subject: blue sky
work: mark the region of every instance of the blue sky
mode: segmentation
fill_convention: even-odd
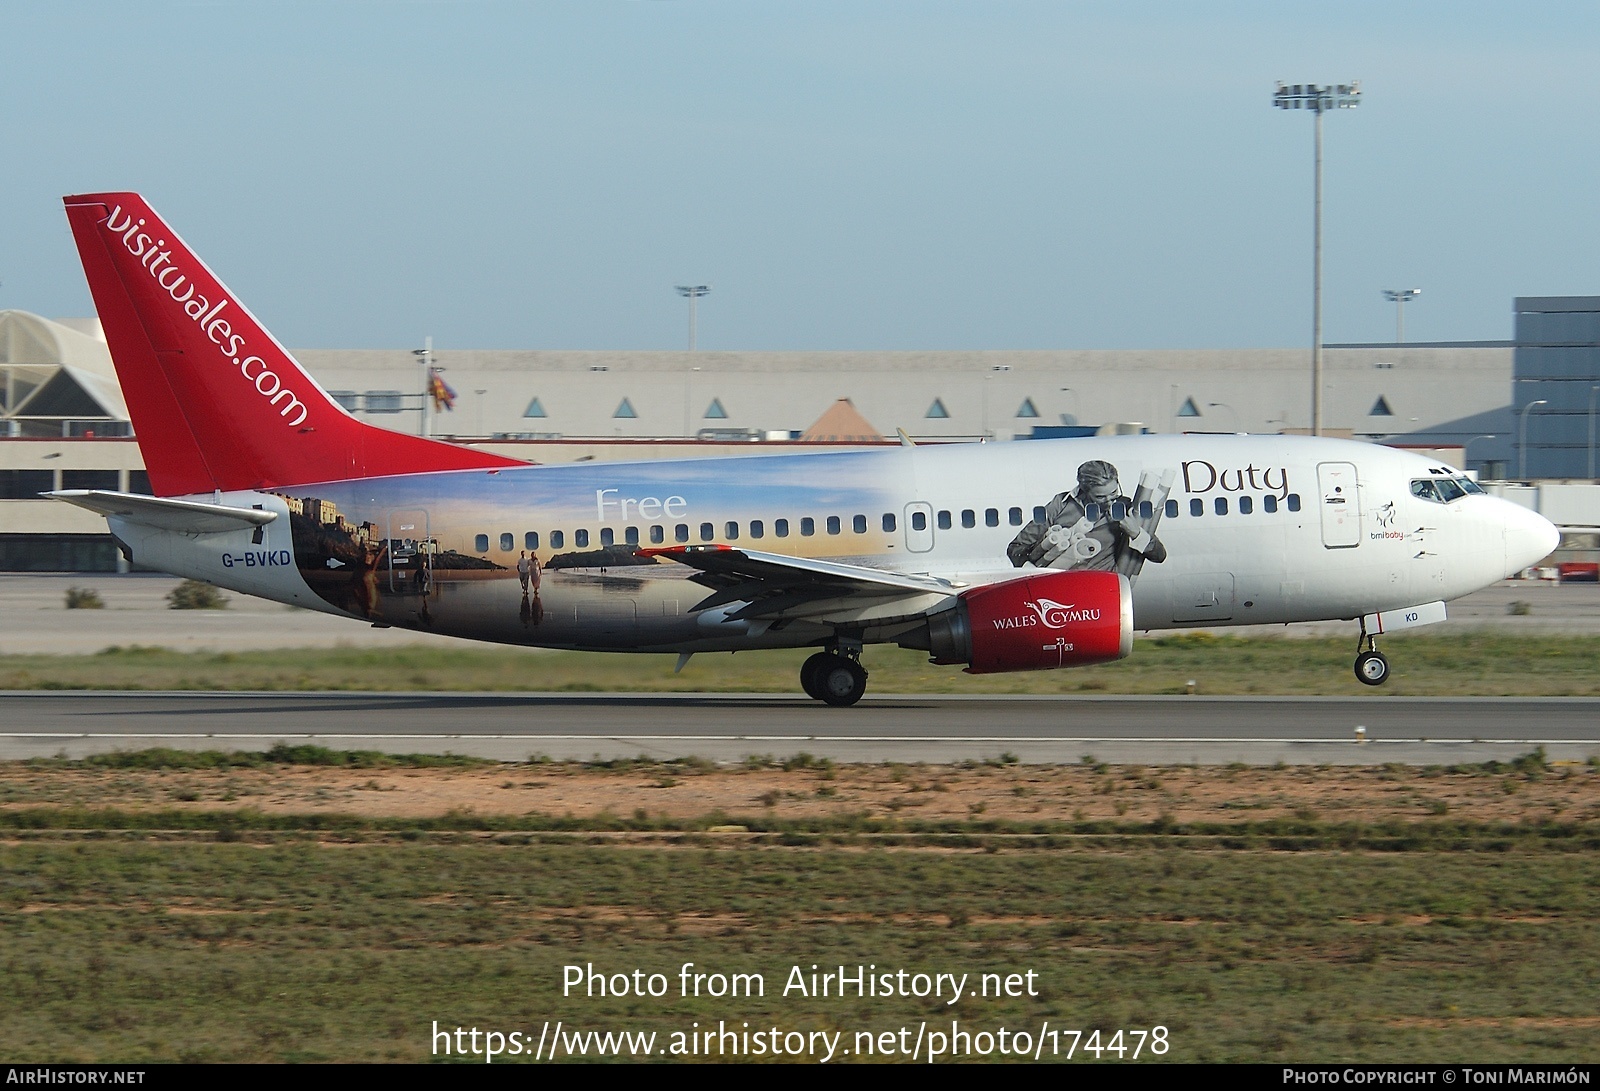
[[[1268,347],[1310,344],[1312,117],[1271,109],[1273,82],[1362,80],[1364,105],[1326,119],[1326,337],[1330,342],[1392,339],[1395,315],[1381,288],[1422,287],[1407,313],[1408,340],[1508,338],[1513,295],[1599,293],[1600,94],[1600,7],[1590,4],[1358,3],[781,2],[777,0],[585,0],[574,2],[7,3],[0,93],[10,146],[0,184],[0,307],[79,316],[91,308],[58,198],[97,189],[139,189],[284,343],[299,347],[403,347],[431,334],[440,348],[683,348],[687,319],[674,283],[711,283],[699,312],[702,349],[892,349]]]

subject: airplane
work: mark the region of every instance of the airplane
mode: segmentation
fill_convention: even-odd
[[[356,419],[329,396],[137,193],[69,195],[66,209],[155,495],[68,489],[48,495],[102,514],[129,562],[268,599],[388,626],[531,647],[678,654],[679,669],[696,652],[815,647],[799,673],[804,693],[831,706],[853,706],[866,691],[865,647],[893,643],[974,673],[1051,669],[1111,661],[1130,655],[1134,630],[1356,620],[1358,680],[1379,686],[1391,673],[1378,636],[1445,620],[1445,602],[1510,576],[1550,554],[1560,535],[1541,515],[1486,494],[1462,472],[1432,459],[1378,445],[1317,437],[1186,434],[889,447],[666,461],[543,465],[376,427]]]

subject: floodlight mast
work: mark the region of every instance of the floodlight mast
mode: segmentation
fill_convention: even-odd
[[[707,285],[675,285],[676,291],[689,300],[689,323],[688,350],[692,352],[696,350],[697,320],[697,299],[711,292],[711,287]]]
[[[1422,293],[1419,287],[1409,289],[1385,289],[1381,292],[1387,300],[1396,304],[1397,308],[1397,344],[1404,342],[1404,305]]]
[[[1301,109],[1313,111],[1315,115],[1314,247],[1312,398],[1312,435],[1322,435],[1322,325],[1321,302],[1322,262],[1322,114],[1327,110],[1354,108],[1360,105],[1361,91],[1359,80],[1340,85],[1288,84],[1279,81],[1273,100],[1274,106],[1281,109]]]

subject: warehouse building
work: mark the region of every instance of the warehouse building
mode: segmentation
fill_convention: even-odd
[[[940,352],[702,352],[403,349],[295,351],[302,364],[349,412],[376,425],[470,443],[534,462],[777,453],[801,444],[893,443],[901,430],[918,442],[1013,441],[1110,431],[1302,433],[1309,423],[1309,350],[1069,350]],[[1585,461],[1583,409],[1600,361],[1600,296],[1517,300],[1515,342],[1331,345],[1325,351],[1324,417],[1326,433],[1429,450],[1489,478],[1507,477],[1525,460],[1529,476],[1581,477]],[[37,495],[58,488],[148,489],[147,479],[97,320],[50,320],[20,311],[0,311],[0,571],[109,570],[119,563],[101,518]],[[424,395],[430,366],[451,390],[448,409]],[[1518,425],[1527,428],[1527,448],[1519,446]]]

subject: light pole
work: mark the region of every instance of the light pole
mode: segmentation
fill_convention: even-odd
[[[1540,399],[1529,402],[1521,412],[1519,447],[1519,480],[1526,480],[1526,441],[1527,419],[1530,412],[1535,406],[1548,404],[1548,400]]]
[[[1387,300],[1396,304],[1397,308],[1397,344],[1404,342],[1404,322],[1403,317],[1405,304],[1421,294],[1421,288],[1412,288],[1399,290],[1385,289],[1381,292]]]
[[[1462,460],[1463,464],[1462,469],[1467,470],[1469,461],[1468,452],[1471,443],[1479,440],[1486,439],[1491,440],[1497,438],[1495,434],[1484,434],[1475,436],[1463,443],[1463,449]]]
[[[696,350],[697,316],[697,300],[701,297],[707,295],[711,290],[710,285],[676,285],[676,292],[689,299],[689,322],[688,349],[692,352]]]
[[[1313,435],[1322,435],[1322,320],[1321,297],[1322,271],[1322,114],[1331,109],[1358,107],[1362,90],[1358,80],[1345,85],[1286,84],[1279,82],[1273,98],[1274,106],[1281,109],[1302,109],[1314,111],[1315,117],[1314,228],[1313,299],[1312,420],[1311,429]]]
[[[413,355],[419,358],[422,382],[421,389],[419,435],[426,437],[430,435],[429,404],[433,361],[432,338],[428,335],[425,339],[425,348],[413,351]]]
[[[701,370],[699,367],[691,367],[686,375],[684,405],[684,437],[688,439],[691,435],[691,407],[693,376]]]
[[[1239,433],[1239,420],[1237,412],[1229,403],[1216,402],[1207,403],[1208,408],[1227,408],[1233,416],[1234,428],[1235,433]]]

